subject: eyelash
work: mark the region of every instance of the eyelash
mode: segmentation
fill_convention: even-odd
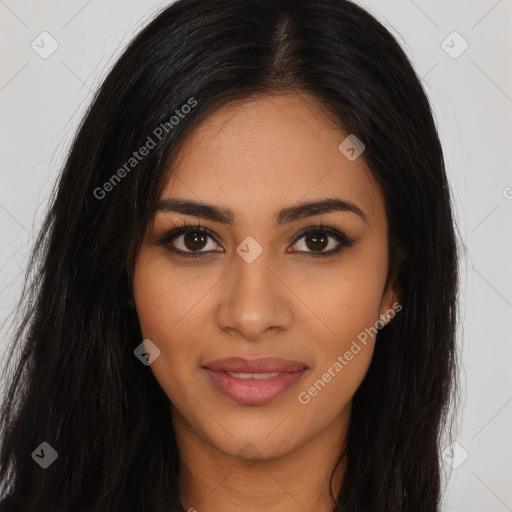
[[[214,240],[218,244],[213,234],[209,229],[205,228],[198,222],[196,225],[184,224],[164,234],[157,243],[166,247],[172,253],[188,258],[202,258],[206,257],[212,253],[212,251],[198,252],[187,252],[172,247],[171,242],[180,236],[185,234],[194,233],[206,235]],[[353,246],[356,240],[350,239],[347,236],[335,229],[323,226],[321,223],[319,225],[302,230],[297,236],[294,243],[295,244],[301,239],[311,233],[321,233],[327,235],[336,239],[339,243],[338,247],[328,252],[312,252],[296,251],[307,255],[306,258],[323,258],[336,255],[344,249],[342,248],[348,248]]]

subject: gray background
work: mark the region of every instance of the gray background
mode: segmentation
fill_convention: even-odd
[[[461,324],[459,342],[463,363],[462,380],[463,413],[459,421],[459,431],[453,457],[449,446],[445,458],[446,469],[451,471],[443,510],[451,512],[512,512],[512,379],[511,374],[512,346],[509,326],[512,312],[512,174],[511,170],[512,76],[511,56],[512,0],[433,1],[419,0],[360,0],[362,4],[397,36],[423,81],[432,104],[444,148],[464,254],[461,260]],[[94,91],[131,37],[167,2],[159,1],[40,0],[36,3],[23,0],[0,0],[0,34],[1,46],[0,89],[1,140],[0,189],[0,322],[5,321],[0,336],[0,354],[5,350],[11,312],[20,291],[28,252],[44,212],[52,185],[56,179],[78,123]],[[51,50],[51,38],[39,35],[46,30],[57,43],[59,48],[44,60],[30,45],[38,45],[39,52]]]

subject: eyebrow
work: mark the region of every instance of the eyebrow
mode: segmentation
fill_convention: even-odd
[[[338,211],[342,211],[351,212],[357,215],[368,225],[368,221],[366,215],[357,205],[348,201],[337,198],[328,198],[311,202],[304,202],[288,207],[282,209],[275,218],[275,223],[278,225],[288,224],[299,219],[311,216]],[[207,219],[229,225],[233,224],[235,217],[235,212],[229,209],[203,203],[175,198],[167,197],[159,201],[157,205],[157,210],[161,212],[173,212]]]

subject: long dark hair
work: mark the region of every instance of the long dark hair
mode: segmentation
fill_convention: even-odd
[[[211,113],[232,101],[295,91],[307,92],[318,100],[344,132],[354,134],[366,145],[362,156],[384,192],[389,225],[389,278],[396,276],[402,310],[379,334],[371,366],[354,399],[346,453],[347,469],[342,492],[348,496],[347,504],[333,494],[333,510],[436,512],[442,496],[441,435],[449,421],[451,399],[455,396],[458,272],[455,227],[441,144],[426,94],[406,55],[389,31],[362,8],[346,0],[179,0],[158,14],[129,45],[105,79],[83,119],[50,202],[48,212],[33,251],[19,308],[9,362],[4,371],[9,380],[1,412],[0,482],[4,497],[0,511],[181,511],[177,491],[179,456],[171,422],[169,400],[150,371],[132,353],[143,339],[135,310],[130,306],[134,258],[156,206],[170,162],[189,132]],[[57,451],[58,459],[45,470],[30,455],[44,441]],[[134,157],[142,146],[150,147],[146,156]]]

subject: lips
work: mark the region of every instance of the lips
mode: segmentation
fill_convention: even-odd
[[[296,361],[274,357],[264,357],[256,359],[248,359],[240,357],[228,357],[230,358],[219,359],[206,364],[205,367],[215,371],[219,371],[245,373],[270,373],[274,372],[285,373],[289,373],[299,371],[307,368],[307,365]]]
[[[265,357],[257,359],[247,359],[240,357],[232,357],[212,361],[203,368],[214,388],[223,395],[240,404],[251,405],[263,405],[273,400],[293,387],[307,372],[308,368],[305,364],[295,361],[273,357]]]

